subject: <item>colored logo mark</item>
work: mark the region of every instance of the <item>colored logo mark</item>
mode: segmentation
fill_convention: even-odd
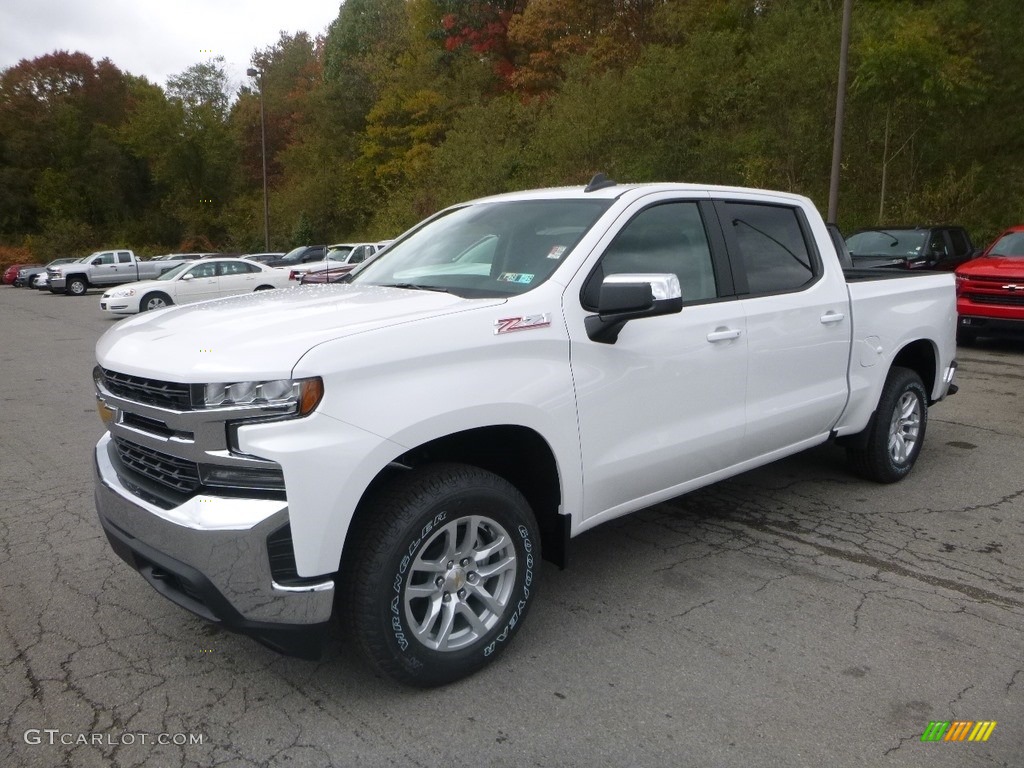
[[[921,736],[921,741],[926,742],[949,741],[987,741],[991,735],[997,723],[996,721],[931,721],[926,728]]]

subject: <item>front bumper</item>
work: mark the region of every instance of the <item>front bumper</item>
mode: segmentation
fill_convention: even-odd
[[[110,297],[105,294],[100,298],[100,310],[113,314],[135,314],[139,312],[138,300],[133,297]]]
[[[958,329],[981,336],[990,335],[1024,335],[1024,317],[1020,318],[997,317],[968,314],[961,314],[958,319]]]
[[[319,658],[334,603],[334,580],[327,578],[287,586],[276,582],[271,571],[268,537],[276,535],[289,523],[286,501],[197,495],[173,508],[147,500],[146,481],[122,467],[108,432],[100,440],[95,449],[95,499],[100,522],[115,552],[138,572],[163,596],[201,617],[236,632],[243,633],[284,654],[306,658]]]

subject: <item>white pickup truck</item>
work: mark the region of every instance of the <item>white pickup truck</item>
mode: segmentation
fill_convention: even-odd
[[[845,444],[856,471],[881,482],[897,481],[910,471],[921,451],[929,406],[955,391],[955,295],[951,274],[843,272],[825,224],[808,198],[777,192],[675,184],[625,185],[592,182],[589,186],[507,194],[448,208],[406,233],[343,284],[260,294],[156,311],[118,324],[99,340],[95,373],[99,410],[109,429],[96,446],[96,502],[102,526],[113,548],[163,595],[199,615],[292,655],[316,657],[335,608],[375,669],[415,686],[439,685],[472,673],[493,659],[521,626],[541,580],[540,556],[564,565],[569,538],[606,521],[833,439]]]

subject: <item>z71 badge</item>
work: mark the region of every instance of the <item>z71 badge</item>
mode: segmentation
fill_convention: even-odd
[[[551,320],[550,313],[544,313],[525,316],[513,317],[494,320],[494,334],[498,334],[547,327],[551,325]]]

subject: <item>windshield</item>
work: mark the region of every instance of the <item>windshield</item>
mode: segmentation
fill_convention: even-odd
[[[890,229],[888,230],[873,230],[858,232],[847,238],[847,245],[853,257],[864,256],[881,256],[904,259],[918,257],[922,251],[925,244],[927,231],[914,229],[910,230]]]
[[[533,200],[486,202],[450,210],[427,222],[411,234],[388,248],[353,276],[351,283],[446,291],[465,297],[502,297],[524,293],[545,281],[612,202],[600,199],[544,199]]]
[[[333,248],[328,251],[325,258],[327,260],[345,261],[346,259],[353,249],[353,246],[341,246],[343,247]]]
[[[1007,232],[997,240],[990,249],[987,255],[989,256],[1015,258],[1024,258],[1024,231]]]
[[[189,261],[170,269],[169,271],[165,272],[156,278],[158,280],[173,280],[179,275],[187,269],[193,266]]]

